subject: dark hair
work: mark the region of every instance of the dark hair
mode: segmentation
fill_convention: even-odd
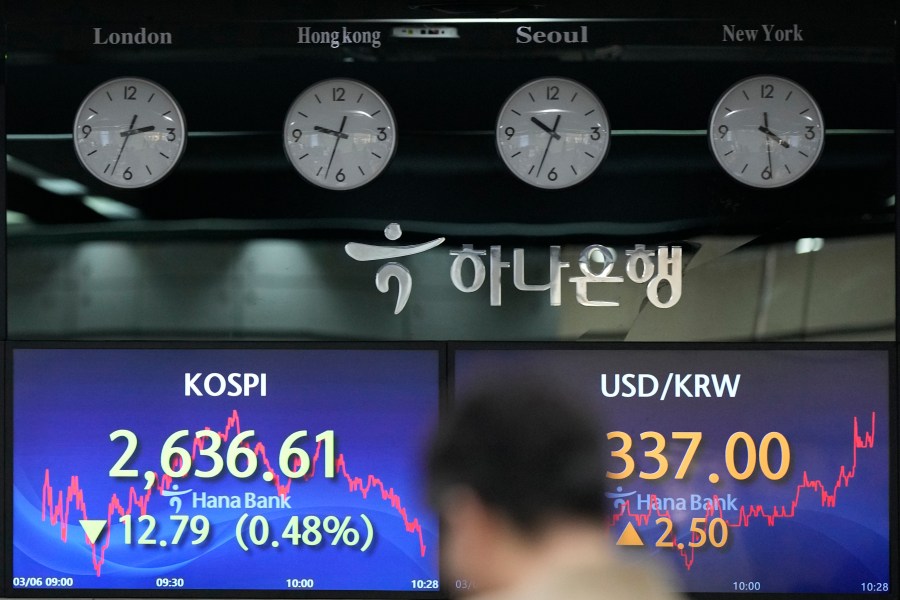
[[[489,506],[505,514],[525,532],[537,532],[546,521],[555,517],[577,517],[603,521],[609,515],[609,501],[605,496],[606,456],[602,425],[598,414],[586,401],[557,383],[527,378],[516,381],[489,382],[457,402],[457,408],[442,423],[433,441],[428,461],[430,499],[437,505],[445,492],[458,485],[472,490]]]

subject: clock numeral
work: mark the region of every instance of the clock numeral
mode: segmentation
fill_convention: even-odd
[[[341,101],[341,102],[345,101],[345,89],[341,87],[332,88],[332,95],[333,101]]]
[[[600,140],[601,136],[599,129],[600,129],[599,126],[592,126],[591,129],[592,132],[590,136],[590,139],[595,141]]]
[[[723,124],[719,126],[717,130],[720,134],[720,139],[724,138],[727,134],[729,130],[728,126]]]
[[[125,100],[136,100],[135,94],[137,90],[135,86],[124,85],[123,95]]]
[[[513,127],[509,126],[504,129],[504,133],[507,137],[508,141],[509,140],[513,137],[515,133],[515,129]]]
[[[815,135],[814,126],[806,126],[806,132],[804,136],[806,139],[811,140],[815,138]]]
[[[124,170],[123,175],[123,179],[127,181],[131,180],[133,178],[133,174],[131,171],[130,167],[129,167]]]
[[[770,168],[766,167],[762,170],[761,174],[761,178],[764,180],[768,180],[772,179],[772,172]]]
[[[558,175],[554,168],[551,168],[547,175],[548,180],[552,181],[556,181],[558,179]]]
[[[84,138],[82,139],[86,139],[90,134],[92,130],[91,126],[87,125],[84,125],[81,129],[82,134],[83,132]]]
[[[335,176],[335,180],[339,182],[343,182],[346,180],[346,176],[344,173],[342,168],[340,169],[339,169]]]
[[[547,100],[558,100],[559,88],[558,86],[546,86],[546,92]]]
[[[386,127],[377,127],[378,131],[377,140],[380,141],[385,141],[387,138]]]
[[[294,129],[291,134],[293,138],[294,142],[299,142],[300,139],[302,135],[302,131],[299,129]]]
[[[168,133],[166,137],[166,140],[170,142],[175,141],[176,137],[175,130],[175,128],[166,128]]]
[[[768,99],[772,99],[773,97],[774,86],[771,84],[761,84],[760,88],[761,90],[761,98]]]

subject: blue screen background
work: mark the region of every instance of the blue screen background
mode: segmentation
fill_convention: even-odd
[[[604,418],[606,431],[624,431],[633,438],[634,475],[613,482],[610,501],[617,512],[609,527],[615,541],[631,522],[645,545],[618,547],[626,557],[655,558],[680,579],[685,592],[734,592],[741,583],[758,583],[761,593],[862,593],[864,584],[890,584],[890,528],[889,353],[882,351],[821,350],[707,350],[461,349],[454,354],[455,397],[477,386],[483,377],[515,377],[522,372],[542,373],[596,401]],[[790,469],[782,479],[772,482],[755,469],[755,475],[742,482],[729,477],[725,462],[725,446],[731,434],[741,431],[748,433],[758,445],[767,432],[781,432],[790,444]],[[742,375],[735,396],[675,397],[672,385],[665,400],[659,400],[668,374]],[[656,377],[660,388],[653,397],[623,396],[607,397],[602,391],[601,376],[606,374],[608,391],[613,392],[613,376],[648,374]],[[690,525],[694,518],[722,518],[729,524],[727,543],[720,549],[707,544],[690,550]],[[654,473],[660,465],[643,454],[656,444],[639,436],[646,431],[660,432],[667,440],[668,473],[657,480],[641,479],[638,472]],[[672,431],[703,432],[702,442],[684,479],[673,478],[688,443],[672,441]],[[715,496],[726,500],[726,509],[712,514],[691,508],[691,497],[711,498]],[[672,520],[676,538],[685,548],[655,546],[666,526],[655,521],[665,515]],[[685,510],[654,510],[647,500],[650,495],[685,500]],[[873,412],[875,421],[872,447],[858,448],[856,470],[851,474],[855,444],[854,419],[863,445],[869,445],[865,435],[873,433]],[[834,502],[823,501],[821,490],[803,483],[804,472],[809,482],[820,481]],[[625,470],[620,458],[610,462],[612,472]],[[774,470],[780,465],[779,452],[770,450]],[[610,450],[621,448],[621,441],[610,440]],[[757,513],[741,521],[741,510]],[[721,478],[714,485],[708,478],[713,472]],[[738,458],[738,469],[747,464]]]
[[[158,578],[167,578],[183,589],[287,590],[287,579],[312,580],[312,590],[412,590],[412,579],[438,579],[438,521],[426,504],[421,481],[423,445],[438,419],[440,354],[437,350],[347,349],[212,350],[208,349],[15,349],[13,361],[13,577],[73,577],[76,589],[157,589]],[[318,460],[313,478],[291,482],[289,508],[207,508],[195,505],[194,494],[245,498],[246,493],[268,497],[278,495],[274,483],[263,480],[261,466],[251,478],[239,479],[226,472],[210,480],[187,476],[145,491],[144,472],[161,474],[160,453],[165,440],[177,430],[188,429],[192,434],[177,445],[189,448],[194,432],[207,427],[222,434],[236,414],[242,430],[255,430],[250,443],[261,442],[277,474],[280,445],[293,431],[308,430],[309,437],[295,444],[314,454],[316,434],[334,429],[337,455],[344,457],[346,475],[369,489],[365,497],[340,470],[332,480],[324,477],[324,458]],[[323,532],[323,542],[315,546],[294,545],[282,535],[292,515],[305,516],[352,518],[349,526],[367,534],[361,513],[370,519],[375,534],[370,548],[361,553],[362,540],[352,547]],[[267,395],[185,397],[186,373],[267,373]],[[146,513],[157,520],[152,539],[172,541],[177,526],[171,515],[207,516],[212,530],[205,544],[191,545],[196,536],[188,528],[179,544],[140,545],[136,540],[147,528],[137,520],[142,510],[129,497],[146,498]],[[235,539],[238,519],[247,512],[246,522],[258,514],[266,518],[270,531],[266,543],[243,550]],[[110,470],[126,451],[125,439],[110,441],[110,432],[131,429],[140,443],[125,468],[138,470],[140,478],[110,478]],[[77,522],[85,517],[110,521],[94,549]],[[133,515],[133,544],[126,544],[117,505]],[[211,460],[201,456],[194,462],[197,469],[210,469]],[[161,492],[183,492],[180,507],[174,496],[162,497]],[[50,521],[54,509],[61,516],[55,524]],[[218,452],[224,458],[228,442]]]

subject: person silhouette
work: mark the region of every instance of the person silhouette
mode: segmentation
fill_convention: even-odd
[[[432,440],[427,459],[428,498],[442,514],[442,570],[449,578],[474,584],[476,593],[489,598],[571,599],[678,600],[681,596],[655,564],[625,560],[616,550],[610,534],[611,504],[605,480],[607,453],[601,420],[593,406],[558,382],[525,376],[516,381],[491,379],[456,401],[456,408],[442,421]]]

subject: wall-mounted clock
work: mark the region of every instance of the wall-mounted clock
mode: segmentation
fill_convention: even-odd
[[[367,184],[379,175],[389,163],[396,149],[396,125],[392,111],[383,97],[371,87],[358,81],[346,79],[328,79],[315,84],[301,93],[292,104],[286,118],[283,133],[284,148],[291,163],[304,178],[318,186],[329,189],[351,189]]]
[[[174,98],[159,84],[142,78],[124,77],[105,82],[89,93],[79,108],[74,121],[73,137],[76,153],[84,167],[102,182],[120,188],[140,188],[158,182],[170,172],[182,155],[186,144],[186,128],[183,113]]]
[[[522,180],[537,187],[555,189],[571,186],[589,177],[603,160],[608,150],[610,133],[608,117],[603,105],[594,93],[582,84],[569,79],[553,77],[534,80],[517,89],[507,100],[499,113],[496,129],[496,142],[501,157],[510,170]]]
[[[821,112],[813,97],[797,83],[781,77],[763,75],[741,80],[724,93],[712,112],[709,129],[709,142],[713,155],[728,174],[745,184],[761,188],[776,188],[793,182],[805,175],[817,161],[823,149],[825,129]]]

